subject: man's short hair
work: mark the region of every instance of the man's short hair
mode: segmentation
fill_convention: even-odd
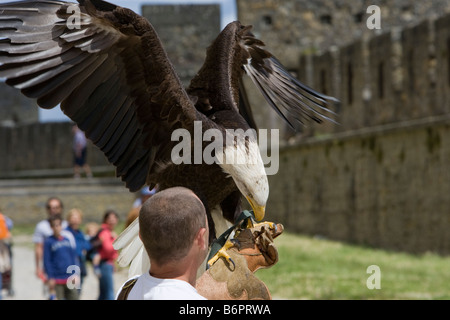
[[[64,208],[63,203],[61,199],[55,196],[51,196],[53,197],[48,198],[46,202],[46,208],[49,209],[50,209],[50,202],[54,201],[58,201],[61,208],[62,209]]]
[[[139,215],[140,235],[150,259],[160,264],[164,264],[172,260],[178,260],[185,257],[191,247],[195,237],[201,228],[206,228],[206,212],[204,206],[197,196],[189,189],[182,187],[174,187],[163,190],[157,193],[144,203],[140,211]]]

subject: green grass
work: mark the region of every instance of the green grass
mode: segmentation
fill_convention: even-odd
[[[266,283],[275,299],[450,299],[450,258],[432,254],[414,255],[345,244],[338,242],[284,233],[274,241],[279,251],[279,262],[271,268],[257,271],[256,276]],[[372,265],[376,265],[380,268],[381,274],[380,280],[381,288],[371,290],[367,288],[366,281],[372,274],[367,274],[367,268]]]

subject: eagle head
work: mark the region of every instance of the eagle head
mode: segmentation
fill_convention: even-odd
[[[232,144],[228,142],[232,139],[227,139],[227,143],[222,150],[217,156],[218,164],[222,167],[223,171],[232,177],[237,187],[247,200],[252,208],[257,221],[261,221],[265,215],[265,209],[269,193],[269,187],[266,173],[255,134],[250,134],[246,133],[245,135],[234,135]]]

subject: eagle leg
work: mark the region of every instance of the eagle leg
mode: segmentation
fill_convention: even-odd
[[[228,239],[223,246],[207,263],[209,269],[215,262],[221,258],[224,258],[229,264],[233,265],[233,269],[235,268],[235,264],[231,257],[230,256],[226,251],[234,246],[235,244],[232,240]]]

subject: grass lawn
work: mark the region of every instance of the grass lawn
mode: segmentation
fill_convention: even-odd
[[[338,242],[284,233],[274,240],[279,252],[279,262],[271,268],[257,271],[256,275],[266,283],[275,299],[450,299],[450,257],[444,257],[434,254],[414,255],[345,244]],[[380,289],[369,290],[366,283],[369,277],[373,279],[376,274],[371,272],[367,274],[367,268],[373,264],[379,267],[380,275],[379,279]]]

